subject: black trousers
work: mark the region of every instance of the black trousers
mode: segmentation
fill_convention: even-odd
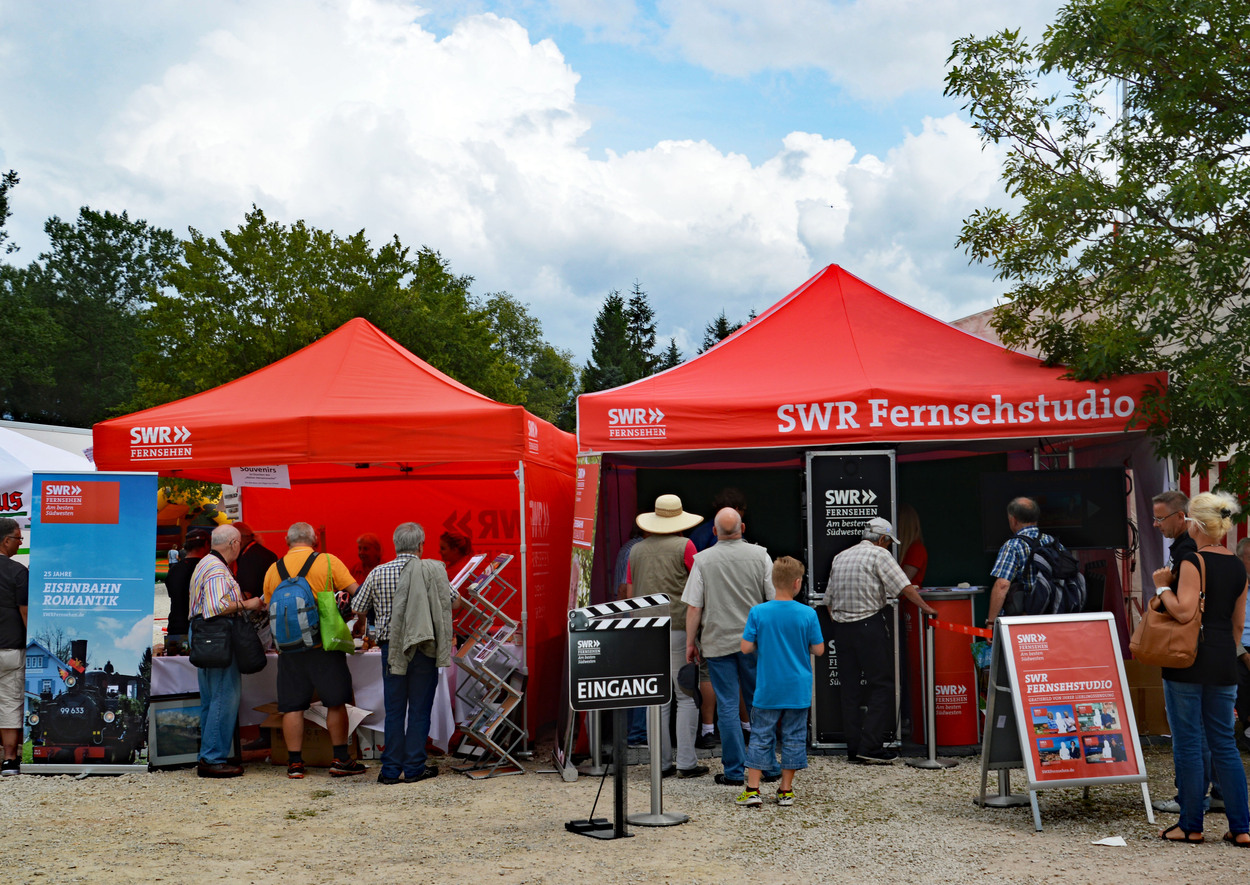
[[[893,642],[888,617],[889,609],[885,608],[870,617],[849,623],[833,622],[833,638],[835,647],[843,724],[849,758],[862,752],[880,753],[895,723]],[[861,706],[867,709],[861,714]]]

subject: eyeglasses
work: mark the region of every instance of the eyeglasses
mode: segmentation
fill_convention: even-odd
[[[1153,517],[1152,521],[1154,525],[1159,525],[1163,522],[1170,518],[1171,516],[1183,513],[1183,511],[1173,511],[1162,517]]]
[[[4,540],[14,540],[20,542],[23,540],[23,536],[20,534],[16,535],[10,535],[5,537]]]

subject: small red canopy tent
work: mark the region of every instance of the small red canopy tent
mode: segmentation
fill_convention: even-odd
[[[840,444],[980,440],[1122,433],[1147,387],[1164,385],[1163,374],[1123,376],[1092,383],[1061,379],[1062,370],[970,335],[898,301],[832,264],[731,336],[694,360],[625,386],[578,398],[578,440],[582,451],[609,452],[827,446]]]
[[[325,528],[328,549],[350,565],[355,559],[355,538],[366,531],[379,535],[388,558],[394,525],[410,519],[423,523],[427,532],[426,557],[435,556],[443,529],[471,536],[475,553],[512,553],[515,558],[501,576],[521,590],[507,613],[521,620],[529,674],[527,714],[531,727],[555,719],[569,591],[570,545],[564,528],[571,525],[575,444],[572,436],[517,406],[497,403],[434,369],[359,317],[285,359],[222,386],[170,403],[95,425],[94,458],[99,470],[153,470],[163,475],[230,483],[230,467],[287,466],[291,489],[244,488],[243,516],[256,530],[284,531],[290,523],[303,520]],[[285,548],[281,536],[261,536],[279,554]]]

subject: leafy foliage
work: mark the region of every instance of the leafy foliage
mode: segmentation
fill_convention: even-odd
[[[740,322],[730,322],[722,309],[718,317],[705,327],[704,335],[698,353],[702,354],[735,332],[742,328],[744,324]]]
[[[173,232],[106,211],[102,213],[83,206],[73,224],[52,216],[44,225],[51,247],[26,269],[6,268],[0,279],[0,296],[6,301],[0,326],[5,342],[1,349],[18,371],[1,383],[5,412],[16,419],[87,427],[118,412],[119,405],[134,396],[135,384],[131,366],[140,346],[138,333],[148,304],[156,297],[164,275],[179,253]]]
[[[9,170],[0,176],[0,246],[4,247],[4,252],[10,254],[18,250],[16,244],[8,242],[9,236],[5,226],[12,213],[9,203],[9,191],[18,184],[20,179],[15,171]]]
[[[1051,363],[1067,365],[1072,377],[1090,381],[1116,373],[1167,370],[1169,387],[1146,398],[1141,416],[1160,453],[1203,466],[1237,446],[1228,483],[1244,494],[1250,469],[1250,308],[1246,288],[1250,278],[1250,47],[1249,0],[1075,0],[1062,8],[1040,44],[1031,46],[1015,31],[958,40],[950,56],[946,93],[961,99],[984,143],[1006,145],[1003,183],[1013,208],[984,208],[967,218],[958,241],[975,261],[992,264],[1009,288],[993,327],[1010,347],[1033,347]],[[1123,102],[1114,100],[1117,82],[1123,90]]]
[[[154,297],[143,334],[146,346],[138,359],[139,391],[131,408],[149,407],[214,387],[276,361],[317,340],[355,316],[368,319],[415,354],[470,387],[505,403],[523,399],[516,382],[521,369],[498,344],[488,310],[468,293],[472,277],[453,275],[439,253],[424,247],[413,256],[396,238],[374,250],[362,231],[346,238],[297,222],[290,226],[268,220],[255,206],[238,230],[222,232],[219,240],[192,229],[181,260],[168,274],[169,290]]]

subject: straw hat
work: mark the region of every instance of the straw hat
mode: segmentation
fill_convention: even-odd
[[[638,527],[647,532],[655,534],[670,534],[685,531],[703,522],[703,517],[683,510],[681,500],[678,495],[667,494],[659,496],[656,500],[654,512],[640,513],[636,520]]]

